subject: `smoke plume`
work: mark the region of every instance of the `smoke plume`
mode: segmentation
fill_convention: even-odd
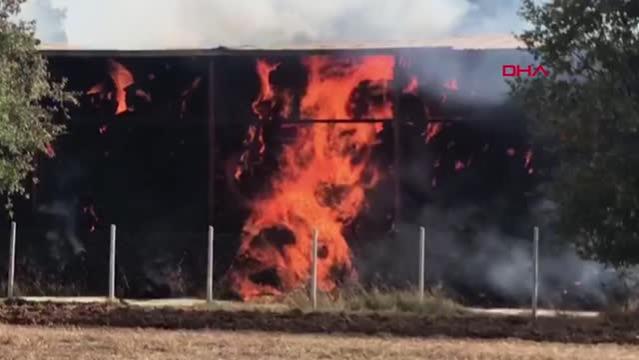
[[[445,1],[425,0],[347,0],[236,0],[231,2],[223,0],[166,0],[162,1],[144,0],[113,0],[109,1],[91,0],[29,0],[24,7],[23,17],[36,20],[38,24],[38,36],[46,43],[65,43],[86,48],[110,48],[114,49],[237,46],[273,47],[322,43],[344,43],[417,42],[444,36],[493,33],[507,34],[522,28],[523,23],[516,13],[519,4],[518,0],[449,0]]]

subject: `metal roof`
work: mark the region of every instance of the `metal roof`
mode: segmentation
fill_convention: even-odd
[[[64,55],[89,56],[102,55],[107,56],[112,55],[135,56],[196,56],[229,55],[268,52],[281,52],[285,53],[303,51],[321,52],[344,51],[362,51],[366,52],[375,51],[389,51],[405,49],[434,48],[445,48],[455,50],[504,50],[521,48],[525,46],[512,35],[496,34],[498,35],[481,35],[460,37],[440,38],[421,41],[407,41],[364,43],[328,43],[284,44],[280,45],[274,44],[262,47],[252,46],[243,46],[208,48],[125,49],[105,49],[75,46],[67,44],[41,44],[40,49],[43,53],[53,55]]]

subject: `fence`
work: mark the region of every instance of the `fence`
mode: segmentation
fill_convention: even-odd
[[[117,229],[116,224],[111,224],[109,233],[108,272],[108,287],[106,296],[109,301],[117,301],[116,292],[116,253]],[[426,227],[420,226],[417,244],[419,261],[418,272],[418,295],[421,302],[425,297],[425,286],[427,279],[427,236]],[[533,319],[537,317],[539,278],[539,229],[536,225],[533,229],[532,254],[532,277],[531,306]],[[318,309],[318,286],[317,275],[319,242],[321,238],[321,234],[317,229],[313,229],[312,236],[310,290],[310,296],[313,309]],[[7,298],[15,298],[15,280],[17,227],[16,222],[12,222],[9,239]],[[211,304],[214,300],[213,276],[214,264],[214,242],[215,232],[213,226],[209,226],[208,231],[206,275],[206,300]]]

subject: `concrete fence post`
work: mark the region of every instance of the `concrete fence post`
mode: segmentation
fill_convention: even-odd
[[[317,310],[317,275],[318,245],[318,241],[319,233],[317,229],[314,229],[312,235],[312,255],[311,253],[312,258],[311,279],[311,294],[312,306],[313,310]]]
[[[419,251],[419,278],[418,276],[419,282],[418,284],[419,288],[419,297],[420,301],[424,301],[425,285],[425,259],[426,235],[426,231],[425,227],[421,226],[420,228]]]
[[[206,289],[207,293],[207,302],[212,304],[213,300],[213,280],[214,246],[214,227],[209,225],[208,232],[208,250],[207,273],[207,285]]]
[[[538,295],[539,279],[539,228],[535,225],[533,236],[533,274],[532,305],[532,314],[533,320],[537,318]]]
[[[109,278],[108,301],[115,301],[116,298],[115,293],[115,272],[116,266],[115,268],[116,260],[116,225],[111,224],[110,229],[110,240],[109,263]]]
[[[7,298],[14,298],[14,287],[15,265],[15,260],[16,238],[16,222],[12,220],[11,225],[10,235],[9,254],[8,277],[7,290]]]

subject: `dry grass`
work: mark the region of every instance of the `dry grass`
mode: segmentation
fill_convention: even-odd
[[[318,293],[318,307],[319,311],[362,312],[390,312],[409,313],[433,316],[454,316],[461,315],[465,312],[462,307],[436,290],[432,290],[425,294],[424,299],[420,299],[417,291],[409,290],[381,290],[376,288],[369,290],[355,287],[332,294]],[[308,296],[308,290],[292,292],[282,301],[291,308],[307,311],[312,310],[312,304]]]
[[[491,341],[434,339],[419,339],[316,335],[289,335],[273,333],[204,331],[195,332],[177,331],[112,329],[87,329],[23,327],[0,325],[0,359],[157,359],[161,360],[198,359],[298,359],[310,360],[317,359],[494,359],[498,360],[515,359],[616,359],[636,359],[639,347],[623,346],[609,344],[595,345],[583,345],[552,343],[538,343],[515,340]]]

